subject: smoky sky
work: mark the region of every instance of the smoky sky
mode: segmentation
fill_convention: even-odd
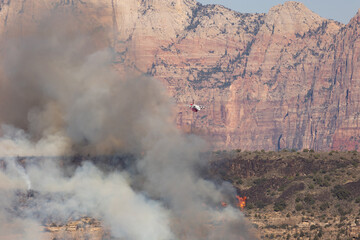
[[[2,51],[0,91],[0,154],[3,158],[0,168],[0,195],[3,204],[0,208],[0,232],[15,239],[42,239],[41,226],[50,219],[65,222],[70,218],[77,219],[83,216],[91,216],[101,220],[112,236],[121,239],[152,239],[156,240],[187,239],[256,239],[239,209],[230,206],[220,209],[220,201],[230,201],[229,196],[235,196],[235,189],[228,183],[215,183],[200,176],[199,168],[206,166],[206,161],[199,156],[208,149],[206,142],[197,136],[184,134],[175,125],[173,119],[173,107],[162,84],[153,78],[129,71],[125,74],[119,74],[114,67],[114,53],[111,47],[98,47],[98,38],[104,39],[107,35],[83,25],[84,19],[78,23],[75,18],[67,15],[48,17],[40,22],[34,30],[24,36],[6,39]],[[136,174],[126,170],[104,171],[85,159],[79,166],[74,166],[70,175],[64,162],[55,159],[60,156],[83,155],[98,156],[127,153],[135,156]],[[31,190],[39,193],[28,206],[16,207],[16,214],[8,209],[13,209],[21,191]],[[28,159],[27,156],[43,156],[40,160]],[[17,156],[23,156],[23,163],[19,163]],[[64,235],[65,240],[71,237]]]

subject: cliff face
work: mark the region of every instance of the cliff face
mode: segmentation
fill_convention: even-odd
[[[86,16],[87,26],[107,33],[99,38],[99,47],[110,46],[116,54],[115,67],[121,72],[131,69],[151,75],[163,82],[177,103],[177,124],[184,130],[203,135],[217,148],[230,148],[274,150],[285,148],[312,148],[317,150],[338,149],[358,149],[360,141],[357,137],[360,132],[359,124],[360,76],[360,40],[359,35],[360,12],[346,25],[322,18],[309,10],[302,3],[290,2],[273,7],[267,14],[242,14],[217,5],[202,5],[193,0],[181,0],[167,1],[163,0],[99,1],[72,0],[10,1],[0,1],[0,33],[3,38],[16,34],[25,34],[45,15],[60,12],[73,12],[80,21]],[[194,115],[186,106],[193,100],[207,108]]]

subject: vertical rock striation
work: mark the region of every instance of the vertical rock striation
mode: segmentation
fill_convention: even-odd
[[[218,5],[202,5],[193,0],[133,0],[127,1],[109,0],[45,0],[7,1],[0,1],[0,32],[1,40],[15,35],[25,35],[45,16],[59,12],[71,12],[80,21],[85,22],[88,29],[92,29],[92,33],[100,32],[105,34],[93,34],[97,39],[99,48],[109,46],[115,53],[114,63],[119,72],[134,71],[151,75],[163,82],[177,103],[177,122],[180,128],[207,137],[215,148],[263,149],[268,150],[312,148],[318,150],[341,149],[358,149],[360,140],[359,136],[360,66],[360,39],[359,34],[360,12],[346,25],[320,17],[308,9],[301,3],[289,2],[272,7],[267,14],[247,14],[239,13]],[[186,106],[193,100],[207,108],[197,114],[193,114]]]

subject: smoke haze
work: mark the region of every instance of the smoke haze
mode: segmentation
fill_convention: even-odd
[[[0,154],[3,158],[0,167],[0,233],[13,239],[42,239],[41,225],[49,221],[64,222],[84,216],[91,216],[100,219],[113,237],[132,240],[213,239],[254,239],[241,213],[232,207],[220,208],[220,201],[231,201],[226,197],[236,195],[234,190],[229,183],[216,184],[201,177],[200,170],[207,166],[199,154],[207,150],[206,143],[198,137],[181,133],[172,121],[173,108],[162,85],[153,78],[126,73],[121,75],[113,69],[113,51],[109,48],[99,48],[94,39],[94,29],[88,33],[76,29],[89,29],[73,23],[73,18],[57,16],[43,20],[35,32],[19,38],[6,41],[2,58],[3,75],[0,81]],[[120,170],[109,171],[99,168],[89,161],[84,161],[78,166],[66,166],[63,161],[49,156],[91,155],[95,156],[119,154],[129,153],[136,157],[133,164],[136,171]],[[19,203],[19,191],[25,191],[30,189],[37,191],[37,195],[21,207],[14,207],[14,203]],[[46,156],[37,160],[28,156]],[[25,156],[21,162],[15,156]]]

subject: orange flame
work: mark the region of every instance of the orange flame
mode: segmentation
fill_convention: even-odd
[[[238,203],[237,206],[243,210],[246,205],[246,201],[247,197],[246,196],[242,197],[241,197],[237,195],[236,198],[238,199]]]
[[[228,205],[227,203],[222,201],[221,204],[224,208],[225,207]]]

